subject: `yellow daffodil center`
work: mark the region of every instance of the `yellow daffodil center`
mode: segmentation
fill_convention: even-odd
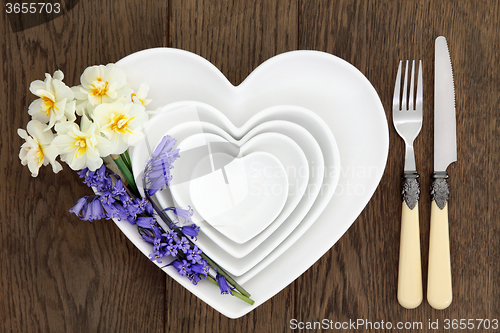
[[[127,118],[124,114],[114,115],[114,113],[111,117],[111,122],[108,126],[110,130],[115,131],[121,134],[132,133],[128,128],[129,121],[130,122],[133,118]]]
[[[102,98],[108,91],[108,82],[106,81],[102,81],[102,79],[101,78],[97,78],[97,80],[92,82],[92,95],[98,97],[100,97],[102,104]]]
[[[50,98],[46,96],[41,97],[41,98],[44,103],[44,107],[42,108],[42,112],[44,112],[48,117],[50,114],[51,109],[54,107],[55,102]]]
[[[131,99],[133,103],[135,102],[134,100],[134,96],[135,98],[136,96],[138,101],[143,105],[144,105],[144,100],[137,97],[137,96],[135,93],[132,93],[131,95]]]
[[[39,167],[43,164],[44,158],[43,150],[41,146],[39,144],[38,147],[36,149],[36,153],[35,155],[38,161],[37,163],[37,167]]]
[[[87,138],[83,137],[78,136],[75,141],[74,144],[74,146],[78,148],[76,152],[76,157],[74,158],[77,158],[81,156],[86,153],[87,148],[86,139]]]

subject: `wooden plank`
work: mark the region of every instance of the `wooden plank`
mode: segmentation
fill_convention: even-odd
[[[500,88],[498,54],[493,45],[500,45],[499,26],[500,9],[497,1],[486,1],[479,4],[473,1],[449,2],[432,1],[408,2],[374,1],[300,1],[300,23],[299,48],[324,50],[347,60],[365,74],[378,92],[386,110],[389,123],[390,148],[386,171],[379,187],[368,205],[351,228],[333,248],[297,281],[297,303],[306,305],[297,308],[297,319],[305,321],[320,318],[330,318],[341,321],[362,318],[374,321],[423,321],[439,319],[442,326],[445,318],[454,319],[499,318],[499,299],[494,277],[498,275],[498,195],[499,159],[498,136],[498,92]],[[426,290],[430,203],[429,191],[433,166],[433,84],[434,40],[439,34],[447,37],[453,62],[456,90],[458,153],[458,162],[449,167],[451,192],[450,207],[450,226],[454,299],[450,307],[443,311],[435,311],[425,300],[416,310],[408,311],[399,306],[396,298],[400,223],[400,178],[403,168],[404,144],[392,125],[392,95],[398,59],[422,59],[424,64],[424,119],[422,131],[415,142],[417,168],[421,176],[420,218],[424,295]]]
[[[81,0],[69,13],[48,23],[13,34],[3,9],[0,27],[1,40],[0,93],[1,131],[0,206],[0,326],[2,331],[15,332],[70,332],[74,331],[97,332],[142,331],[144,327],[157,331],[163,330],[164,319],[165,275],[133,246],[112,222],[103,220],[93,223],[84,222],[67,212],[76,199],[91,192],[65,164],[63,171],[55,176],[49,167],[42,169],[38,178],[32,178],[27,168],[21,166],[17,156],[22,141],[16,134],[17,128],[25,128],[30,118],[27,112],[28,105],[36,98],[27,90],[31,81],[44,78],[44,73],[61,69],[66,75],[65,82],[69,85],[78,85],[80,75],[87,66],[114,62],[130,53],[149,47],[161,46],[166,42],[164,31],[167,6],[166,1],[133,1],[89,3]]]
[[[297,2],[289,0],[269,1],[243,1],[229,0],[221,1],[171,0],[170,41],[169,46],[194,52],[206,58],[221,70],[231,83],[238,85],[256,67],[264,61],[277,54],[297,48]],[[167,278],[167,288],[169,296],[167,300],[167,331],[214,332],[273,332],[283,330],[283,323],[287,322],[293,313],[293,287],[289,287],[245,317],[235,320],[230,320],[216,312],[187,291],[181,289],[176,282]]]
[[[204,2],[192,0],[187,1],[171,0],[170,41],[169,46],[186,50],[193,52],[207,59],[219,68],[233,84],[237,85],[256,67],[264,61],[277,54],[292,50],[297,47],[297,8],[296,1],[290,0],[264,1],[247,1],[223,0]]]

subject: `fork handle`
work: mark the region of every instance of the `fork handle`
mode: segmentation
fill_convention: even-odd
[[[398,301],[404,308],[411,309],[418,307],[421,303],[423,298],[421,265],[420,244],[419,216],[418,209],[418,199],[420,191],[416,173],[405,173],[405,177],[403,183],[403,200],[402,205],[401,228],[398,281]]]
[[[446,180],[447,174],[445,173],[441,175],[434,175],[435,179],[432,185],[432,189],[431,193],[432,197],[429,249],[428,284],[427,299],[430,305],[436,309],[445,309],[452,303],[452,283],[450,254],[449,237],[448,210],[448,200],[449,188]]]

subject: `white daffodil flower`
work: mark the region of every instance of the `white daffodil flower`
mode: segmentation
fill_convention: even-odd
[[[105,157],[111,154],[111,143],[104,137],[100,135],[97,124],[92,123],[84,114],[81,119],[81,127],[73,122],[66,122],[56,124],[55,128],[58,134],[51,143],[57,147],[61,156],[61,160],[66,162],[72,170],[80,170],[86,167],[92,171],[94,171],[100,167],[103,162],[101,157]]]
[[[27,131],[19,128],[17,132],[21,138],[27,140],[21,147],[19,155],[22,165],[27,165],[33,177],[37,177],[40,167],[43,165],[51,164],[54,174],[62,170],[62,166],[55,160],[58,155],[58,149],[52,144],[54,137],[53,131],[45,131],[46,125],[37,120],[31,120],[27,125]]]
[[[114,64],[110,63],[105,66],[104,65],[92,66],[85,69],[80,79],[81,85],[72,88],[76,98],[78,101],[76,109],[78,115],[82,115],[86,111],[88,115],[92,118],[95,107],[104,103],[111,103],[119,101],[131,95],[133,91],[127,85],[125,71]]]
[[[149,118],[148,114],[145,112],[145,108],[140,104],[129,103],[125,104],[119,103],[103,104],[96,107],[93,116],[94,121],[98,123],[102,134],[106,136],[111,142],[113,146],[113,154],[121,154],[130,146],[132,146],[139,142],[144,136],[142,130],[144,125]]]
[[[144,106],[146,106],[153,100],[149,99],[146,99],[147,95],[149,91],[149,87],[146,83],[142,83],[144,84],[141,84],[137,92],[138,93],[132,93],[131,96],[131,101],[136,104],[140,104]]]
[[[46,131],[50,130],[56,122],[69,121],[73,121],[76,119],[75,114],[75,107],[74,94],[68,86],[62,82],[64,75],[61,70],[55,72],[53,77],[47,73],[44,81],[36,80],[31,83],[29,88],[32,93],[40,98],[32,102],[29,107],[28,113],[35,119],[43,123],[49,123],[45,130]]]

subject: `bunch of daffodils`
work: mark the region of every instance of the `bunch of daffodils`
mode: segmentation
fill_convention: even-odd
[[[113,154],[122,154],[131,146],[136,145],[144,136],[142,129],[149,117],[145,107],[152,101],[146,98],[150,87],[143,83],[135,93],[127,84],[125,72],[114,64],[87,67],[81,76],[80,85],[69,88],[63,81],[65,75],[59,70],[52,76],[47,73],[44,81],[36,80],[31,83],[30,90],[38,98],[29,105],[28,112],[32,118],[25,129],[18,129],[18,135],[26,141],[21,147],[19,157],[23,165],[27,165],[33,177],[37,177],[40,166],[50,164],[55,174],[63,168],[56,159],[66,163],[72,170],[81,170],[85,168],[92,171],[99,169],[103,163],[103,158]]]

